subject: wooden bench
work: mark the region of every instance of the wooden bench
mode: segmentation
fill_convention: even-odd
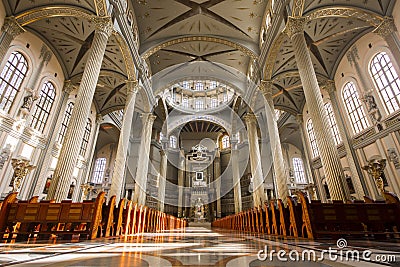
[[[87,239],[93,239],[97,237],[101,220],[102,203],[104,202],[105,193],[103,192],[98,195],[95,201],[86,201],[82,203],[73,203],[69,201],[64,201],[60,203],[42,202],[32,203],[21,201],[15,203],[16,195],[11,193],[6,199],[8,203],[3,208],[0,213],[0,234],[3,238],[11,239],[16,238],[19,240],[26,240],[29,238],[48,238],[54,235],[69,239],[73,236],[84,237]],[[14,202],[8,201],[14,198]]]

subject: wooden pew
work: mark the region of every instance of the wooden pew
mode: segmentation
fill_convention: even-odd
[[[284,207],[283,201],[280,199],[277,200],[277,201],[279,213],[279,234],[284,236],[285,237],[286,237],[290,228],[290,213],[288,209],[289,208]]]
[[[264,216],[265,230],[268,235],[271,235],[272,231],[271,230],[271,215],[270,210],[267,203],[265,203],[264,206]]]
[[[297,204],[292,197],[288,196],[287,198],[288,206],[290,214],[290,218],[289,235],[295,237],[299,237],[299,231],[301,231],[302,225],[302,211],[301,207],[302,206]]]
[[[276,211],[275,202],[274,200],[270,200],[270,206],[269,206],[271,213],[271,234],[274,235],[279,235],[279,230],[277,220]]]
[[[115,226],[112,233],[112,236],[119,236],[123,234],[124,232],[123,224],[124,218],[124,211],[125,207],[126,199],[121,199],[117,208],[114,209],[114,224]]]
[[[102,218],[101,222],[102,232],[101,232],[103,237],[110,237],[113,232],[114,226],[114,211],[116,203],[116,196],[112,196],[109,201],[108,204],[105,202],[103,203],[102,212]]]
[[[59,203],[42,202],[36,203],[21,202],[17,203],[9,203],[2,212],[4,216],[0,216],[0,233],[3,238],[13,239],[15,235],[18,240],[26,240],[30,237],[46,238],[55,235],[70,239],[73,235],[90,239],[96,238],[100,226],[101,218],[102,204],[104,200],[105,193],[103,192],[98,195],[95,202],[91,201],[87,201],[82,203],[71,203],[71,201]]]

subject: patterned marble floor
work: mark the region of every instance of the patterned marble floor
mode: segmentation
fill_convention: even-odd
[[[155,266],[159,267],[178,266],[225,266],[229,267],[244,266],[311,266],[400,266],[400,243],[388,243],[365,241],[350,241],[346,240],[319,242],[313,242],[304,240],[280,239],[264,235],[252,235],[216,230],[198,226],[188,228],[183,232],[178,230],[155,234],[145,234],[129,237],[125,239],[104,239],[92,241],[48,244],[38,242],[32,243],[0,244],[0,266],[27,266],[32,267],[53,266],[68,267],[94,266],[98,267],[109,266],[117,267],[128,266]]]

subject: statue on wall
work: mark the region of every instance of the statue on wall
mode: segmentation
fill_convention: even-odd
[[[368,110],[368,114],[369,114],[374,125],[380,125],[380,121],[382,117],[375,100],[374,96],[369,92],[370,93],[366,93],[362,99],[366,105]]]
[[[399,158],[398,156],[395,148],[390,148],[386,151],[388,152],[388,157],[390,161],[394,164],[396,169],[400,169],[400,163]]]
[[[0,168],[1,170],[4,166],[5,162],[9,159],[11,152],[11,146],[12,145],[8,144],[1,150],[0,155]]]

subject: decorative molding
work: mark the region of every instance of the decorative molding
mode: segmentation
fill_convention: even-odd
[[[118,44],[123,57],[127,73],[128,80],[136,80],[135,67],[134,61],[129,49],[128,45],[125,40],[121,35],[121,34],[115,31],[112,32],[114,33],[112,33]]]
[[[95,3],[96,11],[96,12],[99,17],[103,17],[108,15],[107,12],[107,5],[106,0],[95,0],[94,3]]]
[[[288,17],[288,18],[284,32],[285,33],[291,38],[296,35],[304,32],[304,28],[306,21],[307,23],[307,18],[305,17]]]
[[[363,9],[346,7],[332,7],[328,8],[318,9],[306,15],[307,21],[310,21],[322,18],[337,17],[356,19],[360,20],[369,24],[372,26],[377,27],[381,24],[384,19],[383,17],[375,13],[364,10]]]
[[[90,13],[80,8],[67,6],[46,6],[48,7],[43,7],[32,9],[20,14],[15,17],[16,21],[22,26],[25,26],[32,23],[46,18],[57,17],[74,17],[81,18],[85,19],[89,21],[93,14]]]
[[[114,27],[112,22],[111,17],[107,16],[103,17],[96,16],[92,16],[91,21],[93,24],[94,22],[96,32],[98,32],[102,34],[104,34],[108,37],[110,37],[113,31]]]
[[[305,0],[294,0],[292,14],[293,17],[301,17],[303,13],[304,9]]]

